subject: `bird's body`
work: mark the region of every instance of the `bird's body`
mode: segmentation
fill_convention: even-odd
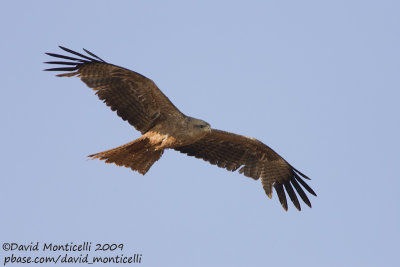
[[[67,71],[56,76],[65,77],[78,76],[85,83],[95,91],[99,98],[103,101],[124,120],[126,120],[143,134],[140,138],[119,147],[91,155],[89,157],[103,160],[107,163],[114,163],[119,166],[125,166],[144,175],[150,168],[162,155],[165,149],[173,149],[191,156],[205,160],[213,164],[231,171],[237,171],[256,180],[260,178],[266,194],[272,198],[272,187],[276,189],[280,202],[286,211],[287,203],[285,189],[296,208],[300,210],[300,204],[294,191],[293,186],[301,198],[311,208],[311,204],[302,187],[315,196],[314,191],[308,186],[300,176],[306,179],[310,179],[294,168],[273,150],[255,138],[247,137],[223,131],[212,129],[207,122],[187,116],[177,109],[167,97],[161,92],[153,81],[138,73],[107,63],[89,51],[85,50],[91,57],[86,56],[60,46],[60,48],[81,58],[77,58],[56,54],[46,53],[51,56],[68,60],[70,61],[53,61],[45,63],[63,65],[65,67],[46,69],[52,71]]]

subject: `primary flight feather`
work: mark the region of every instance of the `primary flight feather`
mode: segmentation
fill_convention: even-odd
[[[165,149],[173,149],[191,156],[205,160],[212,164],[230,171],[237,171],[256,180],[260,178],[263,187],[268,197],[272,198],[272,188],[274,188],[284,209],[288,209],[286,193],[296,208],[301,211],[300,203],[295,191],[310,208],[311,204],[303,188],[311,194],[316,196],[315,192],[309,187],[303,179],[310,179],[291,165],[268,146],[255,139],[211,128],[207,122],[187,116],[178,110],[156,85],[153,81],[138,73],[106,62],[94,54],[84,49],[89,56],[81,54],[61,46],[61,49],[75,56],[67,56],[51,53],[45,53],[53,57],[69,61],[50,61],[44,63],[60,65],[64,67],[50,68],[45,71],[64,71],[57,77],[67,77],[78,76],[89,87],[93,89],[101,100],[121,117],[143,134],[140,138],[119,147],[91,155],[88,157],[102,159],[107,163],[113,163],[119,166],[125,166],[144,175],[150,168],[162,155]]]

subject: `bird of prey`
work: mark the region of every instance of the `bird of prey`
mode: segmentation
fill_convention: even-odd
[[[295,168],[268,146],[256,139],[211,128],[207,122],[187,116],[178,110],[156,85],[153,81],[138,73],[106,62],[99,57],[85,49],[86,55],[71,50],[61,46],[61,49],[71,54],[70,56],[51,53],[45,54],[67,61],[50,61],[44,63],[61,65],[61,67],[45,69],[48,71],[60,71],[65,72],[55,76],[62,77],[70,77],[77,76],[89,87],[93,89],[98,97],[124,120],[128,122],[143,134],[140,138],[113,149],[91,155],[89,157],[118,165],[127,167],[144,175],[156,161],[160,159],[165,149],[173,149],[182,153],[199,158],[232,172],[238,170],[246,176],[256,180],[260,178],[265,193],[271,199],[274,187],[283,209],[288,210],[285,190],[297,209],[302,210],[296,192],[310,208],[311,204],[303,188],[316,197],[315,193],[303,179],[310,179]]]

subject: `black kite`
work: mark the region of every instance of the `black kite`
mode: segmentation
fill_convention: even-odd
[[[260,178],[263,187],[268,197],[272,198],[272,186],[276,191],[280,202],[285,210],[288,209],[285,190],[296,208],[302,210],[294,189],[305,203],[311,208],[310,202],[302,187],[312,194],[316,196],[315,192],[308,186],[302,178],[310,179],[293,167],[273,150],[256,139],[210,128],[209,124],[204,121],[187,116],[180,112],[172,103],[159,89],[153,81],[138,73],[106,62],[94,54],[84,49],[89,56],[81,54],[60,46],[65,51],[75,55],[79,58],[50,53],[45,54],[54,57],[69,60],[67,61],[51,61],[46,63],[63,65],[63,67],[46,69],[48,71],[67,71],[56,76],[63,77],[79,76],[86,85],[94,90],[99,98],[103,101],[124,120],[128,121],[133,126],[142,133],[141,137],[131,142],[116,148],[88,156],[102,160],[108,163],[114,163],[119,166],[125,166],[144,175],[150,168],[162,155],[165,149],[173,149],[191,156],[205,160],[212,164],[230,171],[237,171],[256,180]]]

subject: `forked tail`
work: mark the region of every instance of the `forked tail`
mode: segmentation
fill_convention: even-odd
[[[88,156],[94,159],[98,159],[103,160],[107,163],[113,163],[119,166],[124,166],[130,168],[134,171],[138,171],[140,174],[144,175],[150,168],[163,154],[163,150],[154,150],[149,143],[149,140],[146,138],[140,138],[131,142],[116,148],[112,149],[102,152],[91,155]]]

